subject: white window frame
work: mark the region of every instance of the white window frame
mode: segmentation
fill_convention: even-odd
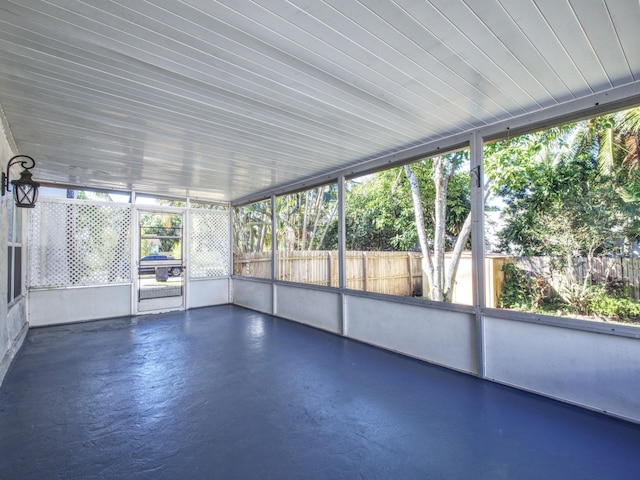
[[[7,222],[8,229],[7,236],[7,288],[6,292],[7,304],[11,306],[22,298],[25,292],[25,267],[24,232],[25,216],[21,208],[17,208],[13,202],[9,199],[7,206],[8,217]],[[20,271],[16,273],[20,276],[20,290],[16,296],[15,292],[16,266],[16,248],[20,248]],[[8,224],[12,221],[12,225]]]

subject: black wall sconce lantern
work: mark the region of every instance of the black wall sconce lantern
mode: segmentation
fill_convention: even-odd
[[[39,183],[32,180],[32,174],[28,171],[35,166],[35,161],[30,157],[26,155],[16,155],[8,161],[6,174],[2,172],[2,181],[1,190],[2,196],[11,191],[10,184],[13,185],[15,203],[17,207],[27,208],[31,208],[35,207],[38,194]],[[23,168],[19,179],[9,182],[9,169],[16,164],[20,164]]]

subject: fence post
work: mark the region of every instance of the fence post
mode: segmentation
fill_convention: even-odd
[[[362,252],[362,266],[363,286],[363,291],[367,292],[367,256],[366,252]]]
[[[409,296],[413,296],[414,289],[413,286],[413,272],[412,259],[411,252],[407,252],[408,269],[409,277]]]

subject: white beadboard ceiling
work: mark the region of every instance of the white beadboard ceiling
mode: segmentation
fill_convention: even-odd
[[[19,153],[33,156],[38,163],[33,176],[47,182],[177,196],[189,195],[203,200],[230,201],[417,146],[625,86],[640,94],[640,3],[636,0],[177,0],[0,0],[0,104]]]

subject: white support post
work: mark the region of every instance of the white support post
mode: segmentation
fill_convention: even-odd
[[[345,201],[346,185],[344,174],[338,177],[338,284],[340,291],[341,307],[340,305],[341,319],[341,334],[345,336],[347,327],[346,322],[346,298],[344,292],[346,285],[346,222],[345,218],[346,214],[346,205]]]
[[[483,139],[478,131],[472,133],[470,141],[471,202],[472,228],[471,232],[473,273],[472,277],[473,283],[473,303],[475,312],[477,363],[478,375],[481,379],[485,377],[485,351],[483,310],[485,306],[485,271],[484,248],[484,175],[483,152]]]
[[[140,235],[138,223],[138,212],[136,206],[136,194],[135,190],[132,190],[130,196],[130,232],[131,252],[130,256],[131,274],[131,314],[135,316],[138,312],[138,294],[139,284],[138,271],[140,254],[139,256]]]
[[[182,240],[181,249],[182,251],[181,260],[183,268],[182,278],[183,286],[183,305],[184,309],[189,309],[189,293],[190,287],[189,283],[190,271],[190,256],[189,247],[191,244],[191,233],[190,229],[191,223],[191,202],[189,197],[186,197],[185,206],[182,218]]]
[[[228,207],[228,244],[229,248],[228,252],[229,268],[228,276],[229,280],[229,286],[228,295],[229,303],[233,304],[233,297],[234,289],[233,291],[234,281],[233,279],[234,273],[234,208],[229,202]]]
[[[272,214],[271,219],[272,235],[271,258],[271,272],[272,304],[272,314],[277,315],[277,298],[276,291],[277,287],[275,283],[278,274],[277,263],[277,221],[276,200],[276,196],[274,193],[270,198]]]
[[[342,289],[346,288],[346,225],[345,216],[346,212],[345,199],[345,178],[342,174],[338,179],[338,244],[339,266],[339,288]]]

